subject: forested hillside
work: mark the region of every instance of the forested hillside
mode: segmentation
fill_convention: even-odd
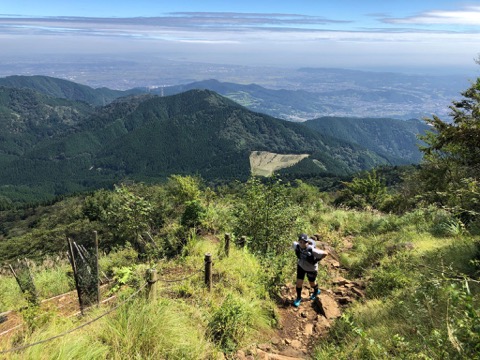
[[[424,157],[420,166],[403,169],[376,169],[356,175],[333,192],[324,192],[297,179],[287,182],[275,177],[264,179],[254,177],[212,188],[199,176],[173,175],[163,184],[130,183],[66,198],[53,204],[0,211],[0,263],[13,265],[19,257],[32,259],[22,280],[29,279],[30,289],[20,292],[12,272],[5,271],[0,274],[0,354],[7,359],[72,358],[103,359],[143,358],[202,359],[261,357],[273,359],[285,356],[297,359],[480,359],[480,257],[479,112],[480,78],[463,93],[463,100],[452,103],[453,124],[435,116],[427,121],[432,128],[422,137]],[[225,140],[220,150],[235,154],[235,150],[266,144],[274,148],[312,149],[313,143],[335,152],[338,158],[355,147],[335,148],[329,138],[308,132],[305,126],[283,122],[248,111],[210,91],[191,91],[178,96],[124,99],[87,119],[99,127],[87,137],[107,165],[115,162],[114,152],[109,159],[102,142],[115,138],[111,147],[134,153],[143,149],[135,144],[148,137],[146,128],[156,136],[171,136],[184,128],[197,134],[197,123],[221,129],[214,141]],[[46,307],[46,298],[65,299],[79,277],[71,278],[76,265],[65,258],[66,238],[74,239],[84,260],[99,239],[100,263],[84,267],[83,277],[94,270],[109,282],[101,300],[112,303],[86,309],[81,317],[71,316],[63,306]],[[310,301],[311,291],[304,283],[298,308],[294,307],[297,259],[291,245],[302,232],[316,238],[316,245],[330,254],[320,264],[317,279],[322,293]],[[160,275],[158,288],[145,278],[155,270]],[[54,152],[38,151],[47,164]],[[400,177],[392,187],[383,174]],[[64,155],[76,159],[80,145]],[[126,160],[123,171],[133,165],[134,155]],[[213,274],[206,267],[213,255]],[[120,116],[112,124],[107,113]],[[173,121],[175,132],[163,125]],[[66,134],[65,140],[85,134]],[[143,294],[148,286],[148,301]],[[206,133],[198,132],[200,140]]]
[[[421,142],[417,136],[422,135],[430,128],[425,122],[414,119],[402,121],[402,120],[383,118],[353,118],[331,117],[323,117],[304,122],[303,124],[310,128],[318,131],[323,134],[361,145],[376,152],[389,159],[392,165],[408,164],[419,163],[422,158],[422,154],[419,148]]]
[[[70,112],[64,110],[60,119],[43,114],[42,129],[55,129],[48,138],[38,138],[37,128],[27,126],[22,134],[23,139],[36,138],[35,142],[25,140],[25,146],[19,154],[5,158],[4,171],[0,174],[1,192],[7,200],[47,199],[52,196],[107,186],[125,179],[152,181],[161,180],[174,173],[185,174],[197,173],[209,181],[222,181],[236,179],[245,179],[250,175],[249,157],[250,151],[268,151],[286,154],[308,153],[309,173],[342,175],[368,169],[380,164],[388,163],[387,159],[361,146],[329,137],[298,124],[276,119],[259,113],[254,113],[227,99],[207,90],[194,90],[170,97],[142,95],[120,99],[104,107],[94,109],[85,104],[47,97],[46,103],[55,101],[68,105]],[[41,105],[34,108],[39,111],[45,109],[39,100],[44,96],[30,90],[5,90],[21,94],[24,98]],[[20,113],[14,123],[29,123],[29,114]],[[15,106],[25,108],[21,101],[14,104],[6,102],[5,109],[12,112]],[[51,111],[52,105],[43,111]],[[36,122],[40,114],[35,114]],[[6,131],[9,124],[4,124]]]
[[[137,90],[122,91],[105,88],[94,89],[88,86],[79,84],[74,82],[62,79],[45,76],[17,76],[9,76],[4,78],[0,78],[0,86],[10,87],[8,88],[27,89],[34,90],[48,96],[76,101],[81,101],[96,106],[103,106],[111,102],[115,99],[121,97],[141,93]]]

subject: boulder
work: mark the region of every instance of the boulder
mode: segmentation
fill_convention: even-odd
[[[304,334],[304,336],[311,336],[313,333],[313,324],[311,323],[309,323],[305,325]]]
[[[334,298],[327,294],[321,293],[315,300],[316,305],[317,305],[320,310],[320,314],[321,313],[329,320],[337,318],[341,316],[341,313],[339,305],[337,303]]]
[[[334,278],[332,282],[335,285],[343,286],[352,282],[340,276],[337,276],[339,277]]]

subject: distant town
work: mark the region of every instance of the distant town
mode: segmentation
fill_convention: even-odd
[[[138,87],[155,88],[172,86],[210,79],[243,85],[254,84],[273,90],[305,91],[310,103],[306,106],[289,109],[270,109],[269,114],[286,120],[299,121],[325,116],[368,117],[389,117],[402,119],[430,117],[434,114],[441,117],[449,117],[451,101],[459,98],[461,91],[469,85],[469,74],[439,76],[385,72],[370,72],[354,70],[321,68],[287,68],[226,65],[186,62],[150,57],[142,57],[137,55],[130,58],[107,56],[85,56],[81,57],[59,56],[46,56],[40,60],[19,61],[15,58],[5,59],[0,66],[0,77],[12,75],[45,75],[69,80],[96,88],[105,87],[113,89],[124,90]],[[229,97],[243,105],[247,105],[241,93],[232,93]]]

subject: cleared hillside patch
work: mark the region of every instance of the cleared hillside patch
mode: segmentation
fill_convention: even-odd
[[[252,151],[249,158],[251,170],[252,175],[257,176],[270,176],[274,173],[272,172],[282,169],[290,167],[296,164],[305,158],[310,156],[307,154],[279,154],[270,152],[262,151]]]

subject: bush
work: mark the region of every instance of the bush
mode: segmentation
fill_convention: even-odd
[[[137,262],[138,258],[138,254],[136,250],[132,247],[130,243],[125,244],[125,246],[116,248],[107,255],[99,257],[99,264],[100,270],[107,274],[110,277],[113,273],[113,269],[118,268],[131,266]]]
[[[223,351],[228,352],[232,352],[236,350],[239,345],[243,341],[248,330],[253,324],[253,319],[254,313],[252,310],[252,305],[248,303],[245,299],[228,294],[219,308],[215,310],[208,324],[208,332],[213,341],[218,344]]]
[[[384,297],[390,295],[393,291],[411,287],[414,278],[411,273],[414,260],[411,254],[403,252],[400,252],[391,257],[386,258],[382,261],[380,266],[373,269],[369,272],[370,278],[367,288],[367,295],[370,297]]]

